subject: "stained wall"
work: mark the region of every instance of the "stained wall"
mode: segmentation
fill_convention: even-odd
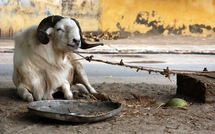
[[[12,35],[18,31],[31,25],[35,25],[39,23],[43,18],[49,15],[56,14],[61,14],[61,1],[59,0],[0,0],[0,37],[7,37],[14,36]]]
[[[112,32],[117,31],[135,33],[170,35],[180,35],[207,36],[215,33],[215,0],[0,0],[0,37],[10,37],[19,30],[34,24],[38,24],[44,17],[55,14],[69,16],[76,19],[80,22],[83,31],[97,31],[99,30]]]
[[[125,31],[145,33],[154,34],[162,34],[167,35],[171,34],[194,35],[209,35],[215,33],[215,0],[101,0],[101,19],[100,28],[103,30],[108,29],[111,31],[125,30]]]

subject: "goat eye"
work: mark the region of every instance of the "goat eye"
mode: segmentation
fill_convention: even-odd
[[[64,31],[60,28],[57,28],[57,31]]]

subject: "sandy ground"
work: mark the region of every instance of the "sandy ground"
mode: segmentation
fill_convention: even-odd
[[[160,84],[144,83],[120,82],[110,82],[94,83],[93,85],[95,89],[103,93],[105,93],[114,101],[122,102],[123,110],[119,115],[104,121],[93,123],[84,123],[80,124],[76,123],[59,121],[36,116],[28,112],[27,107],[28,103],[17,97],[15,88],[11,80],[4,78],[4,73],[1,77],[0,86],[0,134],[36,134],[40,133],[45,134],[59,133],[66,134],[76,133],[85,134],[91,133],[96,134],[139,134],[146,133],[157,134],[166,133],[170,134],[174,133],[187,134],[215,134],[215,103],[207,104],[203,104],[182,96],[175,96],[177,87],[173,84]],[[180,97],[186,100],[190,105],[187,109],[175,108],[167,107],[169,108],[159,107],[161,103],[164,103],[175,97]],[[1,62],[11,63],[11,59],[5,59],[1,58]],[[175,41],[177,44],[184,43]],[[138,99],[133,96],[138,95]],[[210,38],[212,43],[215,41]],[[150,38],[151,43],[154,40]],[[188,42],[192,42],[191,38]],[[206,40],[202,40],[203,43]]]

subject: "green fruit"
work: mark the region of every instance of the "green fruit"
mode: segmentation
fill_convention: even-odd
[[[170,100],[163,106],[167,106],[180,107],[187,107],[188,105],[188,104],[185,100],[178,98],[174,98]]]

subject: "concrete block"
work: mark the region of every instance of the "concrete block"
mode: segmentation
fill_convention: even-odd
[[[215,102],[215,73],[206,73],[202,75],[185,75],[177,74],[177,95],[184,95],[196,100],[204,103],[208,103]]]

